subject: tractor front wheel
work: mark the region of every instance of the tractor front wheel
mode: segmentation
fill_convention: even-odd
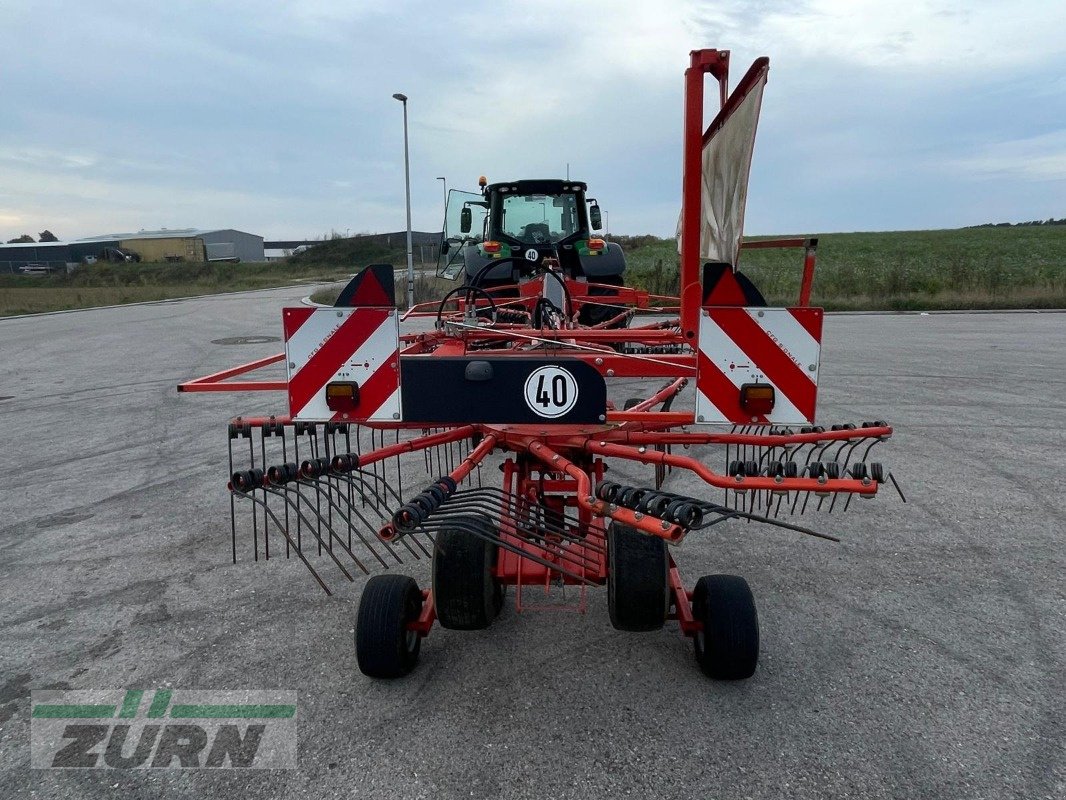
[[[497,551],[496,545],[462,529],[444,529],[437,533],[433,559],[433,593],[437,619],[443,628],[462,630],[475,630],[487,628],[502,608],[503,588],[495,578]]]
[[[356,624],[355,639],[357,662],[360,670],[369,677],[387,679],[402,677],[413,669],[418,659],[422,637],[408,626],[420,617],[423,602],[421,590],[412,578],[394,574],[374,576],[368,580],[362,593]]]
[[[721,574],[701,577],[695,587],[692,599],[692,614],[703,626],[694,638],[696,660],[703,672],[712,678],[722,680],[735,680],[748,678],[754,673],[759,655],[759,628],[757,611],[750,587],[743,577]]]
[[[608,566],[607,586],[609,615],[613,626],[619,630],[635,632],[653,631],[663,628],[669,609],[670,597],[668,583],[669,558],[665,540],[642,532],[631,527],[612,522],[607,530]]]

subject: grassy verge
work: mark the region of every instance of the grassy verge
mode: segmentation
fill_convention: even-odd
[[[812,302],[831,310],[883,310],[988,309],[1066,307],[1066,230],[1058,226],[1022,227],[899,232],[826,234],[819,236],[818,258]],[[797,300],[802,273],[802,251],[797,249],[743,251],[740,266],[773,305],[788,305]],[[628,281],[656,293],[677,294],[677,243],[652,237],[634,237],[623,241],[629,266]]]
[[[818,265],[812,302],[831,310],[911,310],[1033,308],[1066,307],[1066,229],[1058,225],[928,231],[830,234],[819,236]],[[98,264],[64,275],[41,277],[0,275],[0,316],[291,285],[295,283],[337,281],[337,285],[316,295],[318,301],[332,302],[348,275],[370,262],[404,263],[404,253],[354,244],[349,239],[318,246],[288,261],[265,264]],[[661,294],[676,295],[678,288],[676,243],[671,239],[644,236],[617,238],[628,254],[627,283]],[[740,265],[773,305],[790,305],[797,300],[802,271],[801,250],[745,250]],[[423,275],[416,281],[416,301],[425,302],[439,297],[459,284]],[[403,286],[397,282],[397,294],[402,300]]]
[[[244,263],[238,264],[100,264],[82,267],[69,274],[33,277],[18,275],[0,275],[0,316],[23,314],[159,300],[181,297],[284,286],[299,283],[338,280],[354,272],[354,267],[324,266],[297,268],[280,262],[265,264]]]

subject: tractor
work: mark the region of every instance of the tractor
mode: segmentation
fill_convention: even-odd
[[[489,184],[484,176],[479,179],[480,193],[451,190],[448,197],[437,275],[451,279],[464,278],[467,285],[478,287],[496,297],[518,297],[518,285],[536,277],[545,263],[554,266],[563,276],[589,284],[588,295],[617,298],[611,287],[622,287],[626,262],[621,246],[596,234],[603,229],[603,215],[597,200],[586,196],[587,184],[566,179],[522,180]],[[617,314],[612,305],[589,304],[583,307],[578,320],[585,325],[606,322]],[[563,308],[563,289],[556,281],[548,295],[557,307]]]

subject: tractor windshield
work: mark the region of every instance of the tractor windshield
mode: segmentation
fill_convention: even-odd
[[[579,228],[577,195],[570,193],[555,194],[507,195],[503,197],[500,221],[500,231],[524,244],[536,244],[557,243],[573,235]]]

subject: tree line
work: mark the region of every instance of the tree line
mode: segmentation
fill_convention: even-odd
[[[1007,222],[993,223],[986,223],[969,227],[977,228],[998,227],[1013,227],[1036,226],[1066,225],[1066,218],[1058,219],[1050,218],[1046,220],[1038,220],[1014,223]]]
[[[38,238],[36,241],[30,234],[25,234],[7,241],[8,244],[35,243],[40,242],[55,242],[59,241],[58,237],[54,235],[51,231],[47,230],[38,233]]]

